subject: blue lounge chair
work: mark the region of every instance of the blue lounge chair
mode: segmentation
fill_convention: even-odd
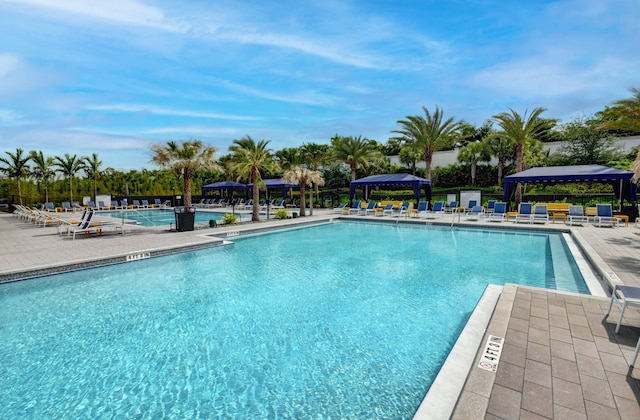
[[[429,219],[434,219],[440,217],[444,214],[445,205],[445,201],[438,201],[434,203],[433,208],[425,213],[425,217]]]
[[[524,202],[520,203],[518,212],[516,216],[516,223],[523,222],[528,223],[532,223],[533,203]]]
[[[53,212],[55,212],[55,210],[54,206],[52,202],[46,202],[43,208],[44,211]]]
[[[477,200],[469,200],[467,207],[465,209],[465,213],[470,212],[471,212],[473,208],[477,205]]]
[[[453,201],[449,203],[449,206],[444,208],[444,212],[450,213],[457,212],[458,210],[458,201]]]
[[[483,207],[481,206],[476,205],[472,207],[470,211],[465,214],[466,218],[466,220],[479,220],[483,213]]]
[[[346,208],[347,204],[348,203],[341,203],[337,208],[336,206],[333,210],[333,213],[343,213],[343,210]]]
[[[64,212],[73,212],[74,210],[71,205],[70,202],[65,201],[61,203]]]
[[[588,216],[585,215],[583,207],[578,205],[573,205],[569,207],[567,219],[567,224],[572,226],[574,225],[582,225],[588,222]]]
[[[379,210],[376,212],[374,212],[375,215],[384,216],[388,215],[392,215],[394,210],[393,207],[395,205],[391,204],[387,204],[381,209],[383,210]]]
[[[416,216],[419,217],[426,214],[428,210],[428,206],[429,202],[427,201],[419,201],[415,213]]]
[[[491,213],[494,211],[494,207],[496,202],[496,200],[489,200],[487,204],[487,206],[485,210],[485,213]]]
[[[531,217],[531,222],[534,223],[540,223],[538,222],[544,223],[548,222],[549,218],[547,205],[535,205],[533,213]]]
[[[161,207],[162,205],[161,200],[157,198],[155,198],[154,201],[154,207]]]
[[[347,209],[347,214],[351,214],[353,213],[358,214],[358,213],[360,209],[361,200],[357,200],[355,201],[354,201],[351,207]]]
[[[600,227],[605,226],[612,227],[617,224],[617,219],[613,218],[612,208],[611,204],[596,204],[596,215],[594,218],[594,225]]]
[[[506,207],[506,203],[504,202],[496,202],[494,206],[494,210],[491,214],[490,212],[489,221],[494,221],[501,222],[506,220],[506,212],[507,214]]]
[[[373,215],[376,207],[377,206],[377,202],[369,202],[366,208],[360,208],[359,210],[359,214],[362,215],[366,215],[364,216],[371,214]]]

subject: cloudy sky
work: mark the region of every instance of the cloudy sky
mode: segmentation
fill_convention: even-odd
[[[233,140],[249,135],[256,140],[268,139],[273,150],[297,146],[307,142],[328,143],[333,134],[361,136],[386,142],[399,119],[422,113],[422,107],[442,107],[446,115],[478,125],[495,114],[512,108],[519,112],[539,106],[549,109],[543,116],[568,121],[577,116],[592,114],[615,100],[631,97],[630,88],[640,86],[640,7],[637,0],[561,0],[557,1],[451,0],[324,0],[320,1],[172,0],[0,0],[0,153],[17,149],[44,151],[45,156],[98,153],[104,165],[120,170],[151,168],[149,145],[173,140],[200,139],[226,154]]]

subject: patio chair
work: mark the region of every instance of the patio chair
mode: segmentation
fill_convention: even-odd
[[[594,218],[594,225],[600,227],[605,226],[612,227],[617,224],[617,220],[613,217],[612,208],[611,204],[596,204],[596,215]]]
[[[458,201],[453,201],[449,203],[449,206],[444,208],[443,211],[448,213],[457,212],[458,210]]]
[[[531,223],[545,223],[549,221],[548,210],[547,206],[545,205],[536,205],[535,207],[534,205],[534,210],[531,216]]]
[[[362,215],[366,215],[365,216],[370,214],[373,215],[376,207],[377,206],[377,202],[371,201],[373,202],[369,202],[366,208],[360,208],[358,214]]]
[[[494,221],[501,222],[506,220],[506,216],[507,212],[506,203],[504,202],[496,202],[494,206],[494,210],[489,216],[489,221]]]
[[[358,214],[360,209],[361,200],[355,200],[352,205],[352,206],[347,209],[347,214],[351,214],[353,213]]]
[[[589,222],[588,216],[585,215],[583,207],[578,205],[570,205],[567,220],[567,224],[572,226],[573,224],[582,225]]]
[[[479,220],[483,213],[483,207],[481,206],[476,205],[472,207],[472,208],[469,212],[465,213],[466,219],[467,220]]]
[[[419,200],[416,211],[410,214],[414,214],[418,217],[422,216],[426,216],[426,214],[428,210],[428,206],[429,202],[427,201],[420,201]]]
[[[485,210],[485,213],[493,213],[495,204],[496,204],[496,200],[489,200],[487,204],[487,206]]]
[[[615,333],[619,332],[625,311],[630,306],[640,308],[640,287],[620,285],[615,285],[614,289],[612,292],[609,308],[605,318],[609,316],[614,302],[621,312],[616,326]]]
[[[523,222],[532,223],[532,217],[533,205],[532,203],[524,202],[525,203],[520,203],[518,212],[516,216],[516,223]]]
[[[428,219],[434,219],[440,217],[444,214],[445,205],[445,201],[438,201],[434,203],[433,208],[425,213],[425,217]]]
[[[52,202],[46,202],[43,208],[43,210],[50,212],[55,212],[55,210],[54,206]]]
[[[377,210],[379,211],[373,213],[376,215],[383,216],[389,215],[392,215],[394,210],[393,207],[394,205],[390,203],[384,206],[382,210]]]

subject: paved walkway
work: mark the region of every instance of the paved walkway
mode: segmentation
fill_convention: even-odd
[[[619,335],[613,332],[619,312],[614,308],[611,321],[604,318],[609,302],[609,298],[565,293],[506,284],[499,297],[479,350],[452,416],[459,419],[578,418],[608,419],[623,418],[640,419],[640,368],[630,369],[629,363],[640,332],[640,310],[628,309]],[[324,220],[335,216],[329,212],[317,211],[315,216],[284,221],[272,221],[186,232],[169,232],[167,227],[150,229],[125,226],[125,235],[107,233],[98,237],[72,239],[59,236],[55,227],[38,227],[7,214],[0,214],[0,281],[87,266],[98,260],[105,262],[125,261],[127,256],[150,255],[214,245],[237,231],[275,228],[285,223],[305,223]],[[532,229],[550,229],[568,232],[585,254],[605,289],[617,282],[640,287],[640,258],[640,229],[634,227],[598,228],[591,226],[568,227],[562,224],[547,224]],[[500,362],[496,373],[478,368],[479,356],[489,334],[505,338]],[[465,223],[513,229],[514,223],[492,223],[480,221]],[[464,220],[440,219],[434,223],[465,224]],[[518,228],[533,228],[518,224]]]

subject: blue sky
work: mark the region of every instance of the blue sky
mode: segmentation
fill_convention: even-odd
[[[97,153],[105,165],[120,170],[151,168],[149,144],[196,138],[218,149],[218,155],[226,155],[233,140],[249,135],[256,140],[270,140],[273,151],[309,142],[328,143],[334,134],[360,136],[386,142],[399,119],[423,113],[421,107],[442,107],[445,114],[477,125],[510,107],[521,113],[540,105],[549,109],[543,116],[568,121],[577,116],[590,115],[616,100],[631,97],[630,88],[640,86],[640,8],[637,0],[506,1],[502,0],[394,1],[356,0],[291,1],[45,0],[0,0],[0,151],[42,150],[46,156]]]

